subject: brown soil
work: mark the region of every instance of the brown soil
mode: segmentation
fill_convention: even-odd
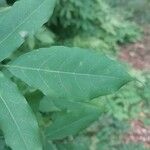
[[[145,126],[143,122],[139,120],[133,120],[131,123],[131,128],[128,134],[126,134],[124,138],[126,144],[127,143],[142,143],[146,146],[144,147],[150,148],[150,128],[149,126]]]
[[[119,58],[124,61],[127,62],[136,69],[141,70],[150,70],[150,25],[146,27],[144,27],[144,35],[141,41],[138,42],[133,44],[129,44],[121,47],[121,49],[119,54]]]

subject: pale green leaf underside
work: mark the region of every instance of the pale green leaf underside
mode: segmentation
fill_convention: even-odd
[[[52,118],[52,122],[49,126],[45,131],[45,135],[46,135],[48,139],[52,140],[57,139],[61,139],[66,137],[67,136],[75,135],[76,134],[87,127],[92,123],[97,120],[100,115],[100,111],[101,112],[96,106],[93,106],[89,104],[79,102],[75,102],[62,100],[53,100],[53,102],[56,106],[58,108],[62,110],[62,111],[55,113]]]
[[[45,48],[30,52],[19,57],[14,62],[7,66],[12,73],[14,75],[22,80],[31,86],[41,90],[45,95],[49,95],[53,98],[69,99],[74,100],[89,100],[102,95],[109,94],[117,90],[126,83],[132,79],[126,72],[123,67],[116,62],[108,58],[104,55],[95,53],[90,51],[77,48],[70,48],[66,47],[56,46],[57,47]]]
[[[55,2],[55,0],[19,0],[21,1],[15,3],[7,12],[2,14],[0,20],[0,61],[1,61],[6,58],[24,42],[24,36],[28,34],[33,33],[39,28],[47,21],[51,14],[52,14]]]
[[[25,99],[19,92],[17,89],[15,84],[10,81],[0,72],[0,127],[3,131],[5,138],[6,143],[14,150],[34,150],[34,149],[38,150],[42,150],[42,146],[41,145],[39,136],[38,125],[36,120],[28,104]]]

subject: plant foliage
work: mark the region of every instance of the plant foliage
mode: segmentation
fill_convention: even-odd
[[[74,27],[74,32],[78,32],[82,31],[83,36],[88,30],[90,35],[101,40],[104,45],[112,47],[118,42],[123,42],[134,41],[136,37],[134,27],[133,32],[128,32],[127,28],[133,26],[127,22],[124,25],[117,17],[113,20],[110,14],[109,6],[102,0],[87,0],[85,6],[85,1],[64,0],[55,2],[55,0],[21,0],[13,3],[15,1],[8,1],[11,6],[7,7],[6,3],[0,11],[0,130],[0,149],[5,150],[11,149],[14,150],[45,150],[82,149],[88,150],[83,143],[90,140],[78,135],[91,124],[99,118],[104,111],[104,107],[100,107],[99,103],[93,100],[94,98],[102,100],[98,97],[114,93],[133,79],[120,63],[110,58],[102,53],[95,52],[92,50],[79,48],[77,47],[73,48],[65,46],[53,46],[49,47],[54,41],[50,30],[55,31],[59,28],[63,28],[62,35],[66,29],[70,32]],[[53,12],[52,21],[48,21]],[[119,97],[116,103],[122,103]],[[69,139],[75,139],[73,142]],[[78,13],[75,12],[79,9]]]
[[[140,36],[139,27],[133,23],[125,20],[124,17],[119,15],[113,11],[106,1],[102,0],[68,0],[58,0],[52,17],[49,23],[51,29],[64,39],[69,37],[72,38],[74,46],[74,37],[76,40],[76,36],[80,38],[79,41],[84,38],[84,42],[78,42],[77,46],[78,45],[79,45],[83,47],[88,47],[95,48],[103,50],[115,50],[117,46],[117,43],[121,43],[132,42],[136,41]],[[98,45],[91,44],[96,40],[98,44]],[[93,39],[94,38],[93,42],[88,42]]]

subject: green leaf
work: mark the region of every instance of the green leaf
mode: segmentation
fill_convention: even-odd
[[[10,150],[10,148],[6,146],[5,140],[3,136],[0,136],[0,150]]]
[[[59,111],[61,110],[57,107],[56,106],[53,101],[49,98],[45,96],[40,103],[39,108],[39,110],[42,112],[46,112],[44,113],[48,112],[52,112]]]
[[[120,64],[106,57],[105,55],[78,48],[70,48],[66,47],[56,46],[57,47],[45,48],[30,52],[17,58],[14,62],[7,66],[12,73],[14,75],[22,80],[31,86],[41,90],[45,95],[48,95],[53,98],[58,98],[72,100],[89,100],[99,96],[109,94],[114,92],[129,81],[131,80],[131,78]]]
[[[43,25],[48,19],[52,13],[54,8],[55,0],[22,0],[20,1],[15,3],[12,7],[12,8],[7,11],[7,13],[4,13],[2,17],[2,19],[0,19],[0,53],[1,53],[0,57],[0,61],[1,61],[6,58],[24,42],[24,39],[28,34],[33,33]]]
[[[0,7],[7,6],[6,5],[6,1],[4,0],[0,0]],[[1,9],[2,8],[0,8],[0,9]]]
[[[56,146],[50,141],[46,141],[45,139],[44,150],[57,150]]]
[[[4,134],[5,140],[7,145],[11,147],[12,149],[17,150],[34,150],[34,149],[38,150],[42,150],[42,146],[41,145],[39,136],[38,125],[34,115],[33,114],[28,104],[25,99],[19,92],[17,89],[15,84],[10,81],[1,73],[0,74],[0,126]]]
[[[0,150],[6,150],[6,147],[5,142],[3,136],[0,135]]]
[[[49,127],[45,129],[45,134],[49,140],[56,139],[61,139],[67,136],[75,135],[76,134],[87,127],[92,123],[99,118],[100,114],[100,109],[93,105],[86,103],[77,102],[60,100],[54,100],[53,102],[56,106],[57,107],[63,111],[59,112],[56,112],[52,117],[52,122],[49,126]]]

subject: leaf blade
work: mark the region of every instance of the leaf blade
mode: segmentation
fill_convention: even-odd
[[[37,0],[39,1],[33,0],[23,0],[19,2],[17,2],[15,3],[12,8],[9,9],[4,15],[0,21],[0,53],[1,53],[0,57],[0,61],[1,61],[6,58],[24,42],[24,37],[25,39],[26,34],[32,33],[34,32],[44,24],[48,19],[52,13],[52,12],[54,8],[55,0]],[[11,19],[14,18],[14,20]]]
[[[52,123],[46,128],[45,133],[46,137],[50,140],[62,139],[68,136],[74,135],[78,133],[82,130],[89,126],[92,123],[98,119],[100,115],[101,111],[98,107],[95,106],[88,103],[77,102],[69,101],[53,100],[53,103],[62,111],[58,112],[55,112],[53,116],[52,117]]]
[[[41,49],[26,54],[20,57],[15,61],[11,64],[7,66],[12,74],[16,76],[31,86],[39,89],[45,94],[57,99],[59,98],[63,99],[74,100],[88,100],[107,94],[117,91],[123,85],[131,80],[131,78],[121,65],[103,55],[100,55],[93,52],[88,51],[78,48],[73,48],[61,47],[57,46],[59,47],[54,47]]]
[[[15,85],[10,81],[0,72],[0,115],[0,125],[4,133],[5,138],[7,145],[8,145],[13,149],[31,150],[35,148],[38,150],[42,150],[42,146],[41,145],[39,136],[38,125],[36,120],[31,110],[24,97],[20,94]]]

